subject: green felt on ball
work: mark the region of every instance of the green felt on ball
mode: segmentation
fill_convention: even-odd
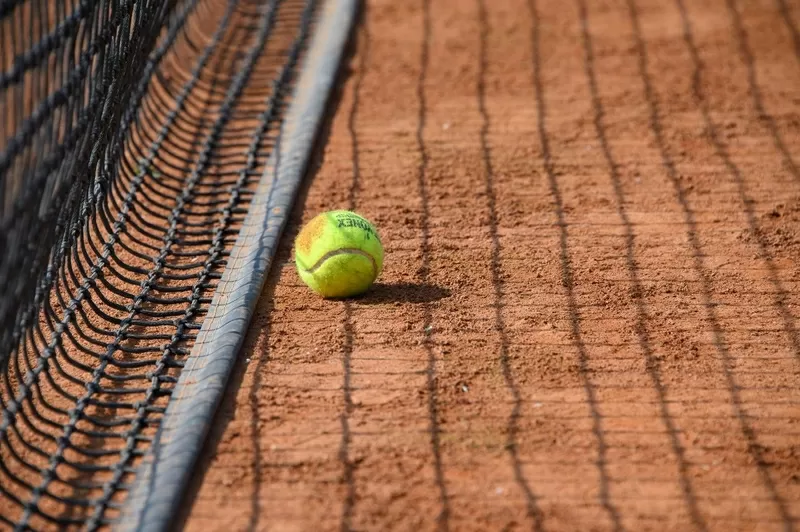
[[[299,276],[314,292],[326,298],[347,298],[365,293],[382,271],[384,256],[384,251],[376,229],[368,220],[353,212],[345,210],[336,210],[318,214],[302,228],[295,241],[295,260]]]

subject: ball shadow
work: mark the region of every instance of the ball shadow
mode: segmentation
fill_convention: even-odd
[[[409,303],[414,304],[431,303],[450,296],[452,292],[448,289],[427,283],[376,283],[364,294],[352,300],[358,303],[363,304]]]

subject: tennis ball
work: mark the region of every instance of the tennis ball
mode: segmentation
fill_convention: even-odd
[[[319,213],[302,228],[295,241],[295,261],[300,278],[314,291],[325,298],[346,298],[364,293],[372,284],[382,270],[384,255],[383,248],[376,229],[369,221],[354,212],[342,210]]]

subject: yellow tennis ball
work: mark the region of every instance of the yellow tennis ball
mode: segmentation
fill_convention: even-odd
[[[326,298],[345,298],[365,293],[382,271],[384,251],[376,229],[369,221],[354,212],[342,210],[319,213],[302,228],[295,241],[295,262],[300,277],[313,291]]]

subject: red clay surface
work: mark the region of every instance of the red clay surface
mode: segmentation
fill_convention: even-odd
[[[800,162],[800,4],[791,0],[540,0],[374,0],[368,4],[321,166],[300,201],[258,311],[188,508],[186,530],[779,530],[800,529]],[[291,241],[300,226],[322,210],[353,207],[376,223],[387,246],[386,272],[368,296],[347,303],[322,301],[300,283],[292,264]]]

